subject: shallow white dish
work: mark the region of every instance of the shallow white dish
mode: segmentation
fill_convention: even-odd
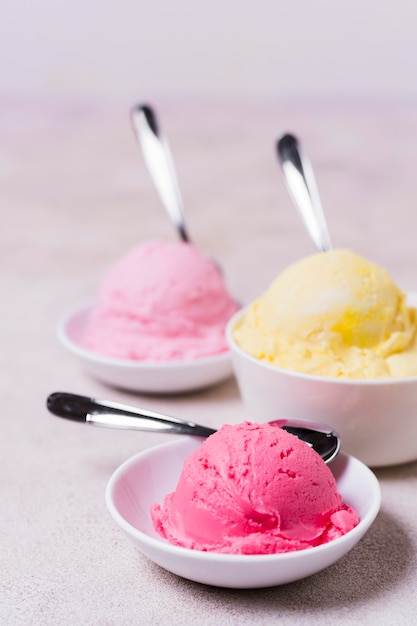
[[[226,334],[232,353],[234,371],[243,401],[249,412],[249,419],[265,422],[283,418],[301,418],[324,423],[334,428],[341,438],[343,451],[356,457],[371,467],[394,465],[417,460],[417,377],[365,380],[334,378],[300,373],[275,366],[253,357],[240,348],[233,339],[233,329],[244,314],[243,310],[236,313],[230,320],[226,329]],[[417,307],[417,293],[407,293],[408,306]]]
[[[194,360],[167,362],[147,362],[113,358],[88,350],[81,345],[81,340],[91,309],[91,304],[80,306],[66,314],[58,325],[58,337],[61,342],[72,354],[76,356],[84,367],[90,374],[111,386],[137,392],[162,394],[187,392],[214,385],[230,377],[233,373],[230,350],[221,354]]]
[[[267,555],[230,555],[198,551],[171,545],[157,534],[151,522],[150,507],[153,503],[161,503],[165,495],[175,489],[185,459],[201,444],[201,440],[189,437],[178,440],[149,449],[129,459],[118,468],[109,480],[106,491],[106,501],[110,514],[144,555],[167,570],[190,580],[210,585],[233,588],[258,588],[284,584],[309,576],[333,564],[357,544],[369,528],[379,511],[381,499],[379,483],[371,470],[355,458],[341,454],[329,465],[336,478],[339,490],[345,502],[355,508],[361,518],[358,526],[342,537],[322,546],[285,554]]]

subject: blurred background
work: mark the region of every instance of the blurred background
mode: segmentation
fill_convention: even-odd
[[[223,261],[235,291],[246,301],[257,295],[247,288],[246,272],[256,272],[261,291],[284,265],[314,250],[284,188],[274,152],[276,135],[289,129],[300,136],[314,166],[334,245],[351,247],[389,268],[405,286],[415,285],[412,225],[417,225],[415,164],[417,159],[417,82],[414,69],[417,52],[417,4],[411,0],[335,2],[331,0],[212,0],[206,3],[189,0],[72,0],[3,0],[0,31],[0,210],[9,218],[1,248],[14,272],[20,266],[28,277],[58,267],[74,273],[78,280],[61,287],[58,309],[94,293],[104,268],[133,244],[150,237],[176,237],[153,187],[130,127],[129,110],[139,100],[154,105],[172,148],[184,199],[186,218],[194,241]],[[36,243],[36,254],[25,260],[18,250]]]
[[[108,100],[132,100],[145,93],[149,98],[185,95],[190,97],[264,99],[371,99],[398,100],[417,97],[417,82],[415,77],[417,6],[413,0],[356,0],[337,2],[330,0],[237,0],[201,2],[190,0],[41,0],[3,0],[0,28],[0,93],[1,97],[98,98]]]

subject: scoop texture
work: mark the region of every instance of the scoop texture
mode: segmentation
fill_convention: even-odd
[[[170,361],[191,359],[219,354],[227,350],[224,332],[226,323],[238,307],[226,288],[223,278],[215,265],[192,244],[182,242],[150,241],[135,247],[110,268],[103,281],[85,333],[83,344],[88,349],[108,356],[125,359],[153,361]]]
[[[279,275],[264,294],[250,305],[242,320],[234,329],[234,339],[243,350],[266,363],[299,372],[325,376],[368,379],[417,375],[416,309],[407,306],[405,294],[395,284],[386,270],[349,250],[332,250],[307,257],[290,266]]]
[[[351,530],[359,522],[356,512],[342,502],[334,476],[318,454],[305,443],[276,426],[245,422],[237,425],[226,425],[206,440],[186,461],[175,491],[166,496],[162,506],[156,504],[152,506],[151,515],[156,530],[173,544],[193,549],[234,554],[265,554],[295,551],[327,543]]]

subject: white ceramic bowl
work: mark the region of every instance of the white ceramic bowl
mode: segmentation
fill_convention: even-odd
[[[185,437],[175,441],[152,448],[133,457],[120,466],[109,480],[106,491],[106,503],[112,516],[134,544],[147,557],[164,568],[180,576],[203,584],[234,588],[255,588],[284,584],[309,576],[333,564],[355,546],[369,528],[379,511],[381,498],[379,483],[373,473],[357,459],[341,454],[329,465],[336,478],[339,491],[344,501],[356,509],[360,518],[359,525],[345,535],[325,545],[285,554],[265,555],[231,555],[193,550],[172,545],[158,535],[153,527],[150,515],[150,506],[155,503],[161,503],[165,495],[175,489],[184,461],[202,443],[195,438]]]
[[[108,357],[84,348],[81,344],[81,340],[91,309],[91,305],[83,305],[65,315],[58,326],[58,337],[61,342],[72,354],[76,356],[87,371],[92,375],[110,386],[137,392],[162,394],[187,392],[214,385],[230,377],[233,373],[230,351],[217,355],[191,360],[164,362],[138,361]]]
[[[343,451],[356,457],[371,467],[393,465],[417,460],[417,377],[397,379],[355,380],[316,376],[294,372],[273,366],[251,356],[238,347],[233,339],[232,330],[244,312],[240,311],[230,320],[226,331],[228,342],[232,352],[233,366],[242,398],[253,421],[264,422],[285,417],[308,419],[330,425],[341,437]],[[417,294],[409,294],[408,300],[411,306],[417,306]]]

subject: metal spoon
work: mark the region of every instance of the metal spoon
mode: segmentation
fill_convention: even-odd
[[[317,248],[321,251],[329,250],[332,246],[331,240],[321,203],[312,167],[297,138],[290,134],[285,134],[278,138],[276,144],[277,152],[282,171],[287,188],[294,202],[298,212],[309,234]]]
[[[169,146],[160,129],[155,112],[148,104],[136,104],[131,111],[131,121],[138,140],[141,146],[146,165],[163,204],[171,220],[174,224],[182,240],[186,242],[191,242],[187,231],[183,214],[183,203],[178,183],[175,169]]]
[[[100,400],[65,392],[54,392],[47,399],[47,409],[55,415],[75,421],[88,423],[92,425],[145,431],[192,435],[202,437],[207,437],[216,432],[215,430],[192,422],[170,417],[154,412],[137,408],[116,402]],[[341,443],[340,438],[330,427],[305,420],[283,419],[270,422],[294,435],[312,447],[323,459],[327,463],[333,459],[339,452]]]

